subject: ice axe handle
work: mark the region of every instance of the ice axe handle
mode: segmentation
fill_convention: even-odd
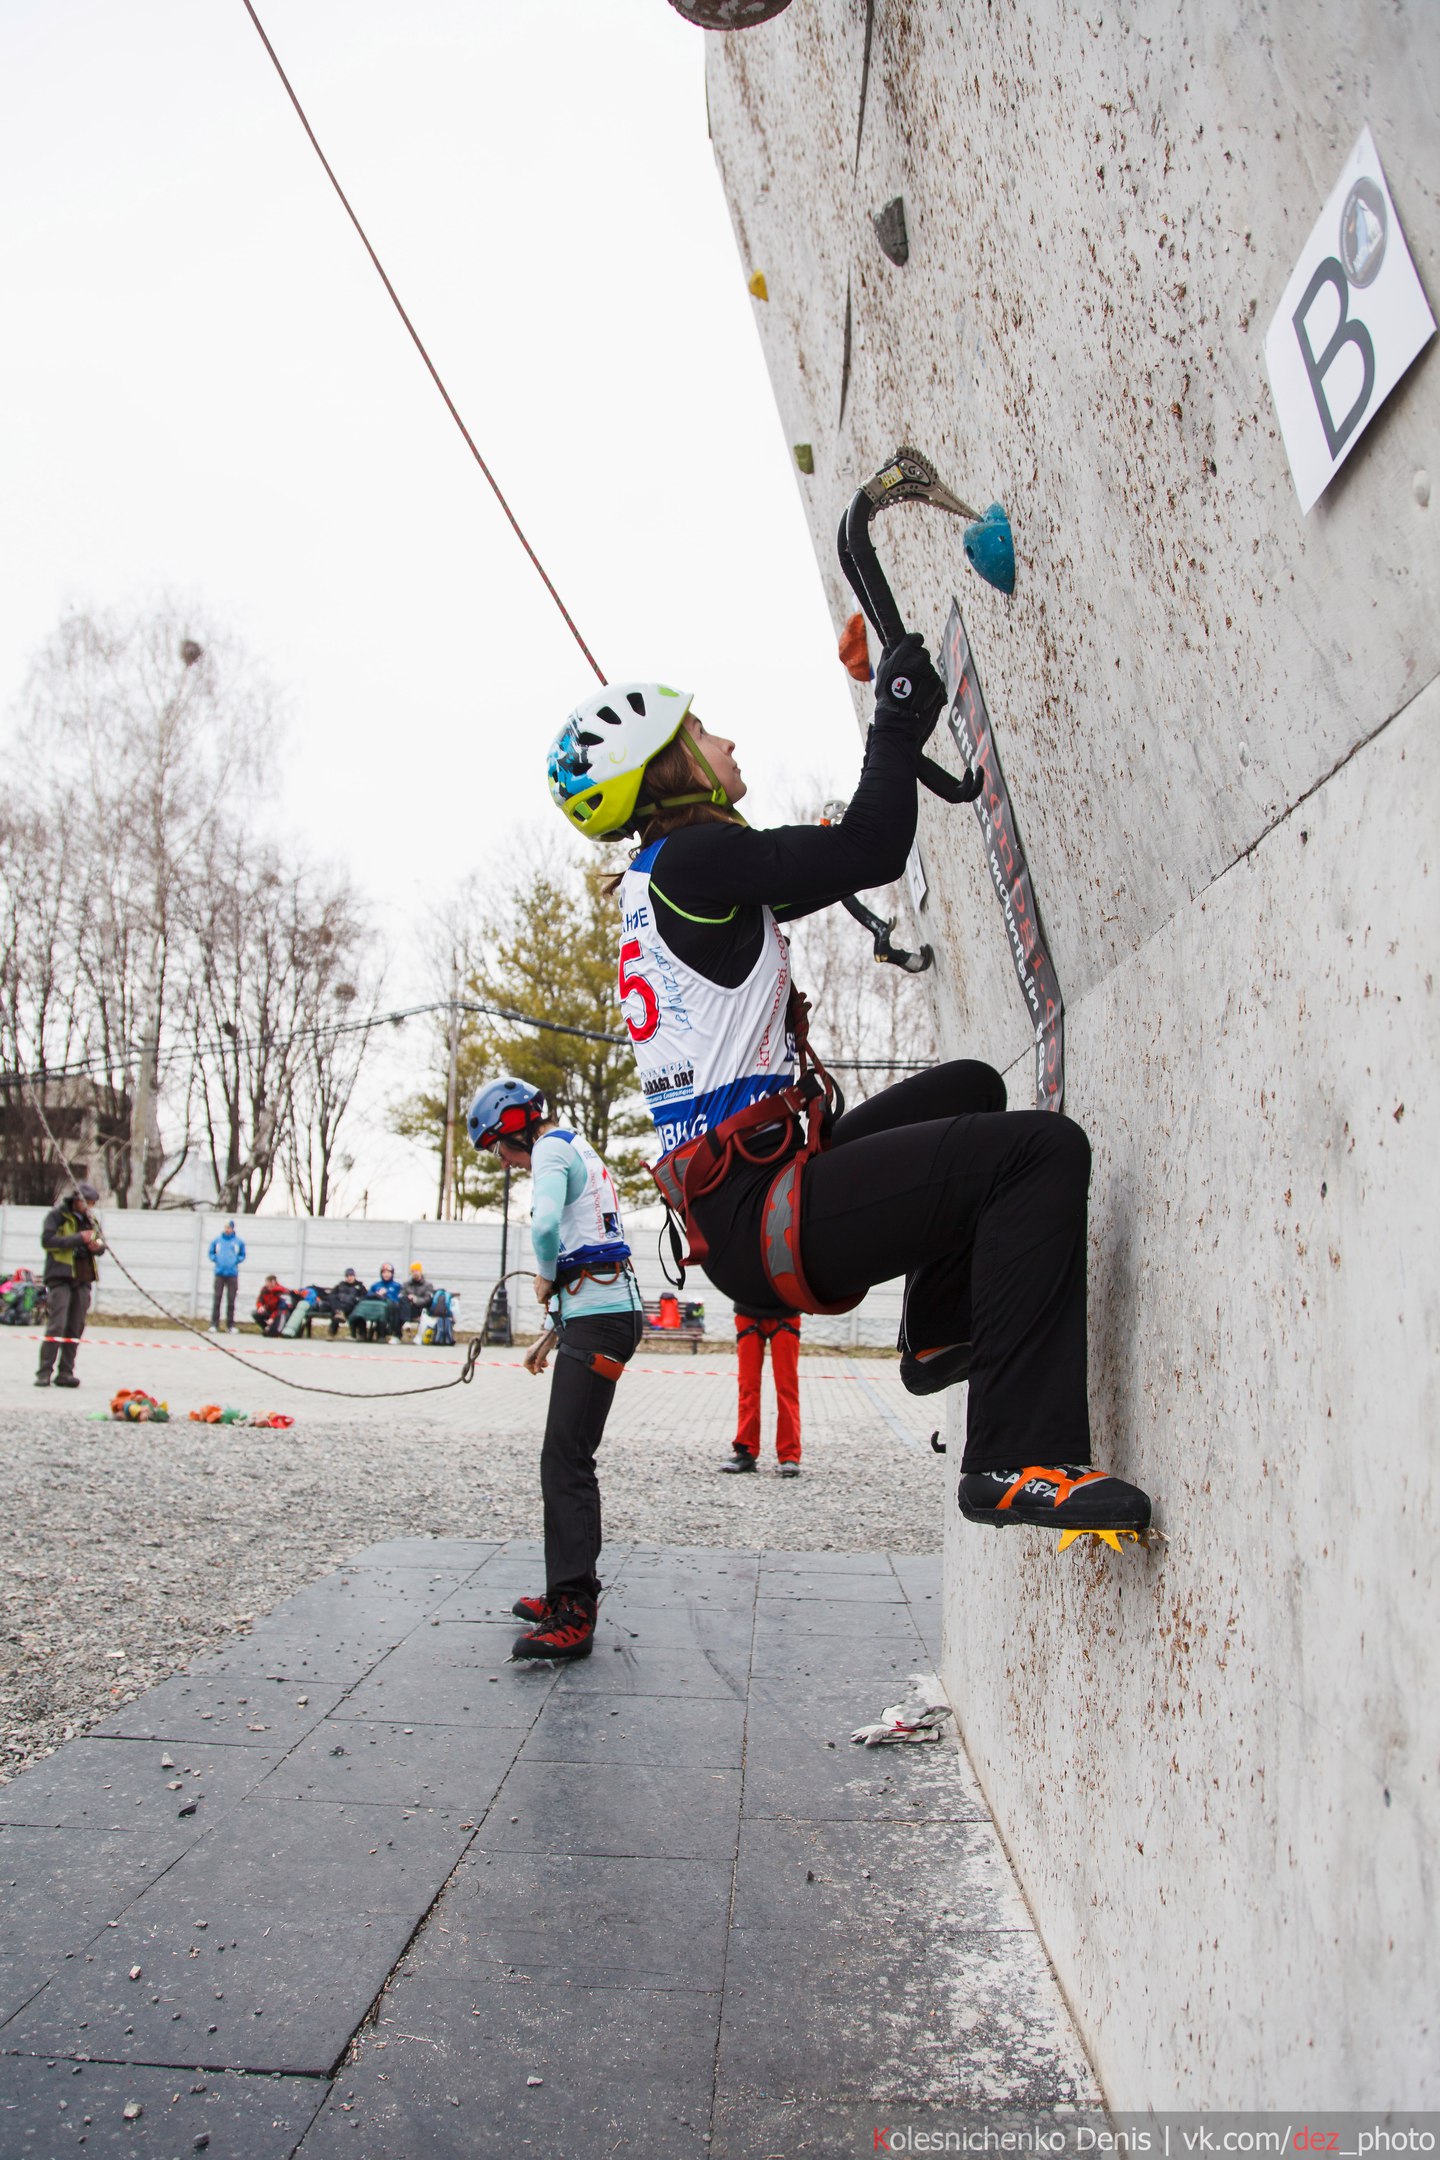
[[[837,545],[841,568],[864,613],[887,650],[906,634],[904,621],[881,567],[870,536],[870,521],[876,506],[863,488],[857,491],[840,522]],[[917,759],[917,776],[928,790],[947,803],[957,804],[976,800],[984,786],[984,772],[968,768],[963,776],[955,776],[923,753]]]

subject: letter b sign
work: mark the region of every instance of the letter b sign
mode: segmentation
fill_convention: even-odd
[[[1396,216],[1369,128],[1363,131],[1304,248],[1266,334],[1265,358],[1301,510],[1309,511],[1436,328]]]

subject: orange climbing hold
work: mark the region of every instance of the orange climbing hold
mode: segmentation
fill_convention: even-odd
[[[864,615],[858,611],[849,617],[840,636],[838,647],[839,658],[849,674],[856,680],[863,683],[871,680],[873,673],[869,660],[867,630]]]

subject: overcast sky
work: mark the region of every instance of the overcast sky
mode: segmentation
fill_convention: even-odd
[[[286,720],[272,747],[282,817],[350,866],[383,903],[392,935],[529,820],[560,822],[543,797],[543,746],[592,677],[475,469],[315,159],[239,0],[6,0],[0,30],[0,276],[7,333],[0,342],[0,699],[13,710],[31,657],[69,604],[138,606],[162,591],[195,600],[240,636],[285,693]],[[799,773],[853,779],[857,739],[798,499],[706,135],[701,34],[659,0],[441,0],[406,9],[374,0],[261,0],[260,13],[327,152],[483,451],[609,677],[658,676],[693,690],[710,726],[736,735],[759,811]],[[433,1172],[370,1121],[371,1213],[433,1210]],[[393,980],[403,996],[417,988],[413,948]]]

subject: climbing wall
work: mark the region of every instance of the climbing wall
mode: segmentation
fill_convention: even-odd
[[[837,630],[852,606],[834,562],[838,512],[899,441],[915,441],[966,499],[1008,505],[1021,566],[1009,601],[967,573],[953,522],[898,509],[876,530],[908,619],[937,637],[958,592],[1066,1003],[1066,1105],[1093,1139],[1091,1385],[1098,1457],[1152,1491],[1167,1543],[1118,1561],[963,1526],[947,1493],[947,1673],[970,1749],[1112,2103],[1119,2107],[1440,2106],[1434,1823],[1440,1743],[1436,1591],[1437,1290],[1440,538],[1429,476],[1440,457],[1440,349],[1421,354],[1314,510],[1301,516],[1263,363],[1264,331],[1356,137],[1368,122],[1421,280],[1440,302],[1435,116],[1440,104],[1440,13],[1426,0],[1358,10],[1334,0],[1032,9],[928,0],[797,0],[766,26],[707,39],[711,134],[753,309]],[[1022,1105],[1034,1098],[1029,1031],[973,812],[923,801],[921,840],[941,1042],[1000,1065]],[[902,198],[909,260],[881,252],[873,214]],[[963,1399],[950,1411],[951,1472],[963,1437]]]

